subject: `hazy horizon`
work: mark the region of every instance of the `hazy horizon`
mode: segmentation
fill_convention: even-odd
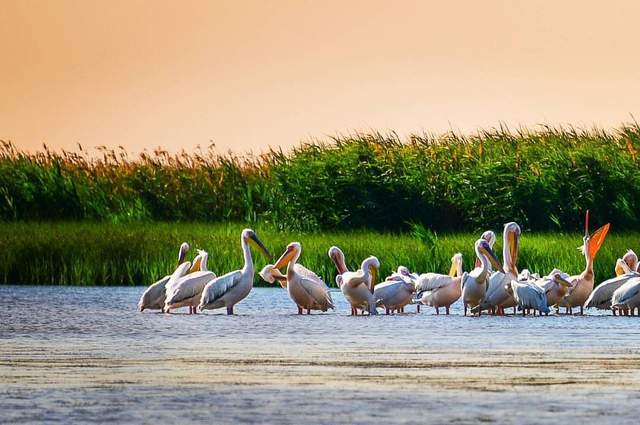
[[[61,0],[48,2],[25,0],[4,3],[0,24],[0,56],[5,62],[1,68],[0,139],[11,140],[21,149],[36,150],[46,143],[54,149],[120,145],[135,153],[160,146],[171,151],[206,146],[212,139],[219,150],[262,152],[270,146],[288,147],[312,138],[369,129],[397,132],[400,136],[423,131],[439,133],[453,129],[467,133],[505,123],[513,127],[540,124],[615,127],[640,115],[640,58],[635,54],[640,38],[635,19],[640,13],[640,4],[629,0],[612,1],[605,5],[594,1],[463,1],[443,2],[325,1],[217,1],[94,1]]]

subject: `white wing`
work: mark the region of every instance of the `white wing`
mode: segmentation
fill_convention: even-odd
[[[448,275],[441,274],[435,273],[424,273],[417,277],[415,284],[416,290],[419,294],[421,292],[432,291],[441,288],[448,285],[455,279]]]
[[[636,278],[628,281],[615,292],[613,297],[613,301],[616,305],[619,304],[625,304],[640,293],[640,278]]]
[[[241,270],[237,270],[216,278],[207,283],[202,293],[200,304],[202,306],[213,303],[220,299],[231,290],[240,282],[240,278],[242,274]]]
[[[169,274],[163,278],[148,287],[141,296],[138,305],[139,308],[161,308],[164,304],[165,299],[166,295],[166,285],[169,280],[171,276]]]
[[[611,306],[611,301],[614,293],[622,286],[631,279],[638,276],[637,274],[629,274],[625,275],[622,275],[605,281],[601,283],[593,290],[584,304],[584,308],[588,308],[609,309]]]
[[[200,295],[206,285],[211,279],[215,278],[215,273],[206,271],[206,272],[199,271],[197,272],[191,273],[178,281],[174,286],[171,294],[167,294],[166,304],[175,304],[188,299]]]
[[[294,271],[300,278],[300,284],[311,297],[321,303],[327,303],[332,309],[334,306],[329,288],[319,276],[312,271],[299,264],[297,262],[294,266]]]
[[[514,297],[518,303],[519,306],[523,308],[535,308],[543,311],[547,311],[546,298],[544,293],[540,287],[524,282],[518,282],[512,279],[511,285],[514,293]]]

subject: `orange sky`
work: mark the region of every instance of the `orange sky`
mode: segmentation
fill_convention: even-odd
[[[269,145],[289,146],[307,138],[357,129],[393,129],[404,135],[413,131],[472,130],[505,122],[510,124],[563,123],[611,126],[630,120],[630,113],[640,119],[640,1],[572,1],[263,1],[0,0],[0,139],[10,139],[22,148],[34,150],[43,143],[73,149],[78,141],[86,146],[123,146],[134,152],[160,145],[175,150],[215,141],[219,149],[262,151]]]

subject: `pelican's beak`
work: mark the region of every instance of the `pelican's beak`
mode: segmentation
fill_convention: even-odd
[[[281,256],[276,262],[274,266],[275,268],[279,269],[285,266],[292,259],[295,254],[295,250],[294,246],[289,246]]]
[[[588,242],[588,248],[589,255],[592,260],[595,259],[596,255],[600,249],[606,237],[609,230],[610,224],[608,223],[597,230],[592,234]]]
[[[515,265],[517,264],[517,260],[519,249],[519,235],[517,235],[517,232],[513,231],[509,234],[511,265],[515,270]]]
[[[198,255],[195,260],[189,271],[189,273],[192,273],[200,270],[202,260],[202,256],[200,255]]]
[[[452,277],[455,277],[457,272],[457,266],[456,261],[452,261],[452,262],[448,275]]]
[[[626,270],[624,268],[624,264],[623,266],[624,261],[622,259],[618,259],[615,267],[616,276],[620,276],[626,274]]]
[[[248,242],[263,253],[268,259],[269,259],[273,258],[267,249],[257,236],[253,232],[249,237],[249,238]]]
[[[504,270],[502,265],[498,259],[496,255],[491,248],[485,247],[481,247],[482,251],[486,254],[490,262],[497,271],[499,271],[504,274]]]
[[[554,281],[559,284],[566,287],[570,287],[572,286],[570,282],[565,279],[561,276],[557,274],[557,275],[554,276]]]
[[[336,252],[331,252],[330,258],[334,264],[339,275],[343,274],[343,273],[347,272],[346,268],[343,265],[339,258],[339,254]]]
[[[370,265],[369,268],[369,273],[371,277],[370,289],[372,293],[374,292],[375,284],[377,283],[377,279],[378,269],[372,265]]]

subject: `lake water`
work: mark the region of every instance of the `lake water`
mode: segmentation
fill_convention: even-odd
[[[237,315],[229,317],[220,313],[194,315],[138,312],[135,307],[143,288],[93,288],[0,286],[0,423],[74,423],[105,422],[148,423],[399,424],[556,423],[636,424],[640,405],[640,318],[604,315],[531,317],[462,317],[460,305],[455,305],[451,316],[436,316],[431,308],[416,314],[414,305],[403,315],[349,318],[349,308],[339,291],[333,294],[337,312],[298,316],[284,289],[258,288],[236,308]]]

